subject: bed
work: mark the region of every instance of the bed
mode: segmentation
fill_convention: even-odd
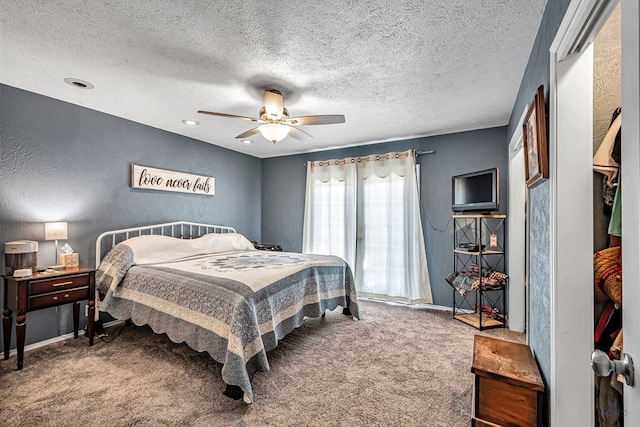
[[[205,352],[222,365],[222,380],[227,384],[226,395],[251,403],[254,399],[250,381],[255,373],[269,371],[267,352],[275,348],[283,337],[303,324],[304,318],[324,316],[325,311],[343,307],[343,313],[356,319],[360,318],[354,280],[349,266],[339,257],[285,252],[259,251],[243,236],[230,227],[182,222],[177,222],[104,232],[96,241],[96,287],[99,296],[98,309],[117,319],[131,321],[137,325],[148,325],[157,333],[165,333],[174,342],[184,342],[196,351]]]

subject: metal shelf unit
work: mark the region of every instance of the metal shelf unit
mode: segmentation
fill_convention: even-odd
[[[448,277],[447,282],[453,287],[453,302],[452,307],[453,317],[480,330],[492,328],[505,327],[507,320],[505,314],[505,290],[507,283],[507,279],[504,273],[506,264],[505,257],[506,253],[505,249],[506,215],[483,215],[453,215],[454,227],[453,274]]]

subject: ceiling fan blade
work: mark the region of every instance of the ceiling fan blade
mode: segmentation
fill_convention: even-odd
[[[311,135],[295,127],[291,126],[290,125],[291,130],[290,128],[289,136],[290,136],[301,141],[307,141],[313,138]]]
[[[257,122],[262,122],[262,121],[256,118],[252,118],[243,116],[234,115],[222,113],[212,112],[200,110],[198,110],[198,113],[203,114],[217,116],[228,118],[232,118],[236,119],[247,120]]]
[[[259,131],[258,127],[251,129],[237,136],[236,135],[236,139],[242,139],[247,138],[259,132]]]
[[[265,90],[264,95],[264,106],[266,113],[269,118],[273,120],[277,120],[281,118],[283,114],[284,108],[284,101],[282,96],[280,92],[275,90]]]
[[[345,119],[344,115],[316,115],[312,116],[304,116],[291,118],[282,122],[293,125],[317,125],[334,124],[345,123]]]

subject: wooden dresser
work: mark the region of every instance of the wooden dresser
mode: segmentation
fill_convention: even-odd
[[[474,344],[473,362],[471,371],[475,374],[474,403],[472,422],[472,426],[534,426],[541,425],[542,418],[541,407],[544,385],[537,366],[530,349],[527,345],[501,340],[476,334]]]

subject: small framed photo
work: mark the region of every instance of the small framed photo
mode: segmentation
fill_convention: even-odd
[[[527,188],[531,188],[548,178],[548,162],[547,149],[546,126],[544,96],[544,87],[540,86],[536,93],[525,117],[523,125],[523,137],[525,153],[525,175]]]

